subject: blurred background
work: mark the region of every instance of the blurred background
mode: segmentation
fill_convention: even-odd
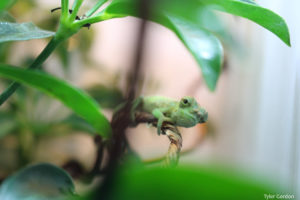
[[[194,96],[209,113],[209,119],[206,124],[187,129],[182,129],[184,154],[180,159],[180,163],[224,163],[232,167],[242,169],[274,181],[300,195],[300,53],[299,1],[295,0],[286,1],[282,0],[258,0],[257,3],[276,12],[286,20],[290,30],[292,47],[288,47],[270,32],[247,20],[222,13],[219,13],[233,42],[224,44],[225,54],[224,68],[215,92],[210,92],[204,83],[197,63],[173,32],[158,24],[148,23],[149,28],[147,34],[146,51],[143,58],[143,81],[140,85],[140,95],[161,95],[177,99],[187,95]],[[30,88],[24,87],[1,108],[0,117],[1,122],[0,133],[0,179],[4,178],[26,163],[46,161],[62,166],[73,160],[81,164],[82,170],[92,169],[96,152],[92,137],[87,134],[89,127],[77,118],[66,108],[57,101]],[[98,100],[101,106],[105,108],[106,114],[111,117],[113,108],[124,100],[123,95],[126,90],[127,75],[133,58],[137,32],[138,19],[130,17],[114,19],[95,24],[89,29],[83,29],[69,41],[56,50],[43,66],[48,72],[66,80],[87,91]],[[11,10],[12,15],[16,17],[17,22],[32,21],[40,27],[49,30],[55,31],[60,11],[51,14],[50,10],[60,5],[60,0],[19,0]],[[128,132],[129,143],[142,159],[150,161],[166,154],[169,143],[167,137],[157,136],[155,128],[140,125],[136,128],[131,128]],[[0,45],[0,61],[19,66],[26,66],[34,59],[47,43],[47,40],[33,40],[24,42],[4,43]],[[1,92],[8,82],[2,81],[0,86]],[[88,8],[94,1],[86,1],[84,6]]]

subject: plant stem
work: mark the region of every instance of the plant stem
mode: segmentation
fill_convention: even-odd
[[[107,2],[107,0],[99,0],[97,4],[87,12],[85,13],[85,17],[89,17],[93,15],[103,4]]]
[[[69,11],[69,0],[61,0],[62,10],[62,18],[65,19],[68,17]]]
[[[40,68],[41,64],[49,57],[54,50],[64,39],[59,37],[55,37],[51,39],[51,40],[45,48],[35,60],[28,68],[29,69],[36,69]],[[18,82],[13,82],[0,96],[0,106],[19,88],[21,84],[17,83]]]
[[[126,17],[124,16],[120,16],[122,15],[118,16],[119,15],[114,16],[113,16],[104,12],[106,11],[104,10],[102,11],[96,15],[85,19],[79,20],[74,22],[74,25],[76,25],[80,27],[85,25],[86,24],[91,24],[95,23],[109,19],[111,19],[119,17]]]
[[[83,1],[84,0],[75,0],[72,7],[72,12],[70,16],[69,21],[72,22],[74,21],[76,17],[80,7]]]
[[[91,171],[88,175],[90,178],[94,178],[100,171],[100,169],[103,159],[104,146],[105,146],[101,138],[102,137],[97,136],[96,135],[94,139],[95,143],[95,144],[97,148],[97,154],[93,169]]]

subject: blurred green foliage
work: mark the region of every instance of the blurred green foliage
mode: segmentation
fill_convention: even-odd
[[[76,113],[81,116],[89,122],[103,138],[107,139],[111,133],[111,128],[109,123],[100,111],[100,107],[87,95],[82,91],[73,87],[64,81],[60,80],[41,72],[20,69],[10,66],[0,65],[0,76],[23,83],[27,84],[44,92],[49,94],[54,97],[58,99],[68,107],[69,107]]]
[[[117,88],[113,87],[107,87],[103,85],[95,85],[87,90],[87,91],[99,104],[105,108],[115,109],[116,107],[125,101],[125,97],[124,99],[122,92]]]
[[[0,11],[3,10],[7,9],[11,6],[17,1],[15,0],[4,0],[6,1],[1,1],[0,4]]]
[[[215,200],[230,200],[234,199],[255,200],[259,200],[264,198],[264,194],[277,193],[279,192],[278,188],[273,187],[267,184],[258,181],[246,176],[245,174],[223,169],[220,166],[217,168],[213,166],[209,168],[190,166],[180,166],[176,168],[138,168],[124,169],[121,173],[115,180],[115,184],[111,190],[111,199],[136,200],[140,199],[147,200],[159,199],[164,200],[181,200],[185,199],[194,200],[204,199]]]
[[[140,165],[131,165],[121,168],[115,174],[114,179],[105,192],[106,193],[105,200],[151,200],[155,199],[160,200],[183,200],[187,199],[192,200],[206,199],[213,200],[230,200],[234,199],[255,200],[259,200],[264,198],[264,194],[277,194],[280,190],[272,185],[263,183],[240,172],[235,172],[231,170],[213,167],[183,166],[175,168],[168,168],[154,167],[146,168]],[[56,199],[77,200],[85,200],[102,199],[101,190],[97,190],[87,195],[76,196],[73,183],[70,177],[62,170],[50,164],[40,164],[25,168],[5,181],[0,190],[0,196],[2,200],[19,200],[20,197],[32,200]]]
[[[95,101],[105,108],[112,110],[125,101],[123,94],[115,85],[94,85],[87,89],[92,98],[73,86],[51,75],[39,72],[14,68],[7,64],[0,64],[0,74],[7,78],[21,82],[55,97],[85,119],[86,121],[70,112],[61,121],[51,120],[43,123],[29,119],[33,112],[38,112],[31,107],[44,98],[40,93],[26,88],[20,89],[0,113],[0,139],[10,136],[15,137],[18,143],[18,153],[19,165],[15,168],[22,168],[32,161],[32,153],[35,149],[36,140],[47,134],[54,134],[60,126],[65,126],[63,133],[72,134],[74,130],[81,130],[87,133],[100,133],[104,138],[109,136],[111,127]],[[231,43],[230,36],[215,11],[220,11],[243,17],[253,21],[272,32],[288,45],[290,45],[289,33],[286,23],[280,16],[250,0],[163,0],[156,2],[148,19],[158,23],[173,31],[195,58],[201,68],[206,84],[211,91],[215,90],[220,75],[223,58],[222,42]],[[107,199],[120,199],[124,200],[145,199],[173,199],[207,199],[211,200],[232,199],[264,199],[264,194],[278,193],[278,189],[268,184],[257,181],[242,174],[231,171],[213,168],[206,168],[183,166],[174,169],[157,167],[147,167],[140,163],[128,166],[122,159],[123,166],[119,167],[109,184],[106,193]],[[47,164],[41,164],[25,168],[5,180],[0,188],[0,200],[17,200],[21,198],[26,200],[61,199],[102,199],[102,184],[95,190],[90,191],[88,195],[74,195],[75,190],[73,181],[69,175],[60,168]],[[0,2],[0,63],[9,63],[16,44],[8,41],[28,40],[53,36],[56,29],[61,19],[57,14],[51,14],[48,10],[45,17],[37,20],[36,25],[30,23],[18,24],[14,18],[19,19],[25,14],[32,11],[37,5],[34,0],[26,0],[20,1],[9,0]],[[56,46],[55,55],[58,59],[67,79],[72,65],[72,54],[69,50],[70,45],[80,53],[81,58],[88,67],[94,62],[89,58],[89,52],[94,40],[94,30],[85,29],[67,40]],[[79,18],[76,23],[84,22],[88,24],[119,17],[133,16],[142,17],[139,8],[140,0],[113,0],[103,11],[84,19]],[[28,56],[22,64],[26,66],[32,63],[32,57]],[[94,8],[98,8],[104,1],[99,1]],[[9,83],[4,80],[0,84],[5,86]],[[17,4],[8,11],[3,11],[11,7],[15,3]],[[44,69],[48,63],[41,63]],[[81,0],[76,0],[80,8]],[[64,7],[67,1],[62,0]]]

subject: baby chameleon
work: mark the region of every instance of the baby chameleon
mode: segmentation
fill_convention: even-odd
[[[135,112],[138,111],[149,113],[153,115],[158,120],[157,125],[157,132],[160,136],[162,126],[164,122],[169,122],[177,126],[189,128],[194,126],[199,123],[203,123],[207,121],[208,114],[204,108],[200,107],[196,100],[192,97],[183,97],[179,102],[175,100],[168,98],[160,96],[151,96],[147,97],[140,97],[134,101],[131,112],[132,121],[135,121]]]

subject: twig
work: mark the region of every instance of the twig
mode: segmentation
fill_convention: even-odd
[[[168,130],[164,131],[165,133],[168,137],[170,141],[170,145],[168,151],[168,152],[165,158],[165,162],[164,164],[169,167],[173,167],[177,166],[179,160],[181,148],[182,148],[182,138],[180,133],[178,129],[174,126],[170,127],[167,127]]]
[[[104,145],[100,136],[95,136],[94,139],[95,144],[97,148],[97,154],[93,169],[91,170],[90,175],[92,177],[96,174],[97,174],[100,169],[101,163],[102,163],[103,155]]]
[[[203,142],[205,138],[205,134],[201,135],[203,136],[198,136],[195,141],[189,148],[185,149],[180,152],[180,156],[182,156],[188,154],[192,152]],[[143,160],[143,163],[146,164],[152,164],[161,162],[165,160],[166,156],[162,156],[158,157],[150,159]]]
[[[167,155],[162,158],[162,160],[164,159],[165,160],[165,164],[166,166],[170,166],[172,167],[177,165],[179,160],[181,148],[182,146],[182,139],[181,135],[179,131],[175,125],[169,122],[164,122],[162,128],[162,132],[169,138],[170,142],[170,144],[169,149]],[[151,114],[143,112],[136,112],[135,115],[135,123],[139,124],[140,123],[147,123],[151,124],[156,127],[157,125],[157,118],[156,118]]]

